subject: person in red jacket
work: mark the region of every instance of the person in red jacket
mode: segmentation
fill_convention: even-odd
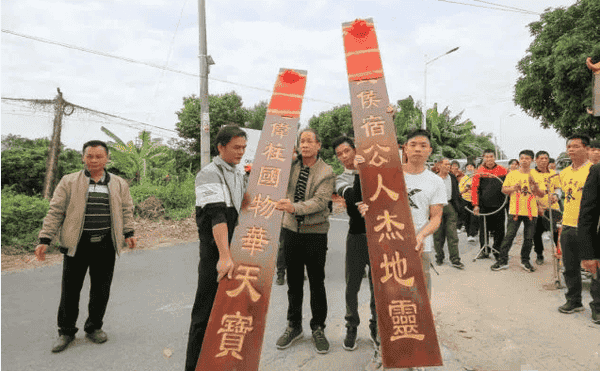
[[[504,202],[505,196],[502,192],[502,184],[507,174],[507,170],[503,166],[496,164],[494,150],[486,149],[483,153],[483,164],[477,169],[472,181],[471,192],[474,215],[486,214],[497,211],[493,214],[480,219],[480,246],[483,247],[486,239],[485,230],[491,232],[494,238],[493,249],[499,252],[505,233],[505,216],[504,209],[499,210]],[[489,251],[485,251],[480,257],[485,258],[489,258]],[[498,252],[494,252],[494,256],[498,259]],[[486,223],[486,228],[483,228],[484,219]],[[499,177],[501,181],[494,178]]]

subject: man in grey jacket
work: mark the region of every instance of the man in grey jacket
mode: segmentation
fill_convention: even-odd
[[[60,237],[60,251],[64,254],[61,296],[57,319],[59,338],[53,343],[52,352],[61,352],[73,341],[78,330],[76,323],[78,315],[80,293],[88,268],[90,272],[90,299],[88,308],[89,314],[84,326],[87,338],[95,343],[104,343],[107,339],[107,335],[102,329],[104,315],[107,307],[114,269],[115,255],[125,243],[132,249],[136,244],[133,226],[133,205],[128,184],[124,179],[105,171],[104,167],[108,161],[108,147],[103,141],[94,140],[83,144],[83,154],[84,170],[64,176],[59,183],[50,202],[49,210],[39,234],[39,244],[34,252],[38,260],[44,260],[47,247],[58,233]]]
[[[287,329],[277,342],[277,349],[286,349],[302,335],[302,311],[304,276],[304,266],[307,271],[311,295],[310,303],[313,316],[310,323],[314,343],[318,353],[328,353],[329,343],[324,334],[325,322],[327,315],[327,301],[324,282],[327,245],[327,235],[329,228],[329,213],[328,204],[334,191],[335,176],[331,167],[317,156],[322,145],[315,130],[309,128],[301,131],[299,135],[299,148],[301,153],[296,161],[292,164],[286,198],[277,202],[276,209],[285,211],[282,230],[285,247],[285,256],[288,278],[288,310],[287,317],[289,324]]]

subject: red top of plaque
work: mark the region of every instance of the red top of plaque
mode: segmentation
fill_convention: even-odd
[[[383,77],[382,65],[376,36],[373,23],[366,20],[358,19],[343,28],[344,47],[345,47],[349,80],[353,81],[379,78]]]
[[[289,117],[299,117],[301,109],[302,99],[306,85],[306,75],[290,69],[286,70],[280,71],[268,109],[267,113]]]

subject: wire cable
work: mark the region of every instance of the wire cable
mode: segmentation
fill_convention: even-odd
[[[1,29],[2,32],[16,36],[33,40],[40,42],[61,46],[67,48],[89,53],[110,58],[116,59],[136,64],[140,64],[151,67],[193,77],[200,78],[199,74],[192,73],[148,62],[141,61],[95,50],[81,47],[60,42],[24,34],[5,29]],[[229,81],[227,80],[211,77],[207,78],[210,80],[247,88],[272,93],[273,90]],[[319,99],[307,97],[305,95],[304,100],[326,103],[334,106],[342,104]]]
[[[515,10],[499,7],[493,7],[480,5],[464,3],[455,1],[445,0],[438,0],[438,1],[450,3],[455,4],[468,6],[482,8],[490,9],[509,12],[513,12],[523,14],[538,15],[542,15],[539,13],[522,10]]]

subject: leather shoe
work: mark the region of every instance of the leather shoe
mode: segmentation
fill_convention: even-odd
[[[90,333],[86,333],[86,338],[87,338],[91,341],[98,344],[106,342],[108,340],[107,335],[104,331],[100,329],[97,329]]]
[[[63,351],[75,338],[75,336],[63,335],[59,335],[59,336],[52,346],[52,350],[50,350],[54,353],[57,353]]]

